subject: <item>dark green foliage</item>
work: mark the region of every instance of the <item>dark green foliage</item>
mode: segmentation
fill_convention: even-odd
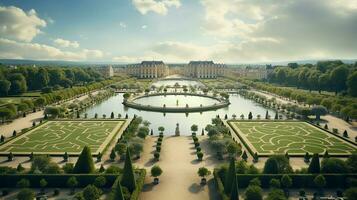
[[[292,185],[292,180],[290,176],[286,174],[284,174],[281,179],[281,186],[286,189],[291,187]]]
[[[200,152],[195,153],[197,154],[197,157],[199,161],[202,161],[203,155],[203,154],[204,153]]]
[[[86,146],[85,146],[82,151],[80,155],[79,156],[74,168],[74,173],[84,174],[93,173],[95,170],[94,164],[90,148]]]
[[[233,180],[230,196],[230,200],[239,200],[238,185],[237,177],[235,176],[234,175]]]
[[[319,156],[316,152],[315,155],[314,153],[312,159],[308,168],[308,172],[311,173],[320,173],[320,165]]]
[[[35,197],[35,193],[30,189],[29,189],[25,188],[27,189],[22,189],[17,195],[17,199],[20,200],[33,200]]]
[[[271,188],[275,188],[276,189],[281,187],[281,184],[279,179],[276,179],[274,178],[270,180],[270,186]]]
[[[119,180],[118,182],[117,180],[114,190],[113,200],[125,200],[124,197],[122,190],[122,188]]]
[[[251,120],[253,117],[252,112],[249,112],[248,116],[248,120],[249,118]]]
[[[102,193],[102,191],[96,187],[92,185],[89,185],[85,187],[82,192],[83,196],[85,200],[98,200],[100,197]]]
[[[67,152],[66,151],[63,157],[64,162],[67,162],[69,157]]]
[[[314,183],[316,187],[321,189],[325,187],[326,185],[326,180],[324,176],[323,175],[319,175],[315,177],[314,182]]]
[[[283,190],[279,189],[274,189],[270,191],[267,198],[264,200],[287,200],[287,198],[286,198]]]
[[[62,168],[64,172],[68,174],[73,173],[74,165],[73,163],[66,163]]]
[[[262,190],[261,187],[254,185],[252,185],[248,187],[245,192],[245,198],[246,196],[245,200],[262,200],[263,198],[262,194]]]
[[[248,156],[245,150],[242,155],[242,159],[247,162]]]
[[[105,186],[107,181],[106,182],[106,178],[104,176],[100,176],[96,178],[93,184],[94,184],[94,186],[98,187],[96,188],[101,188]]]
[[[21,172],[25,170],[25,168],[20,164],[22,163],[19,163],[16,169],[18,172]]]
[[[106,170],[105,169],[103,165],[102,163],[99,170],[100,173],[102,173]]]
[[[355,199],[357,196],[357,187],[353,187],[348,189],[344,192],[344,196],[348,198],[346,199]]]
[[[351,155],[346,161],[347,167],[348,167],[348,171],[352,173],[357,173],[357,154],[355,153]]]
[[[14,157],[11,151],[8,155],[8,161],[12,161]]]
[[[236,160],[232,159],[231,158],[228,170],[225,175],[224,186],[224,190],[226,194],[230,194],[231,193],[232,185],[234,180],[232,179],[235,177],[236,173],[235,161]]]
[[[113,161],[115,160],[116,154],[114,149],[113,148],[110,154],[110,160]]]
[[[259,157],[256,151],[253,156],[253,162],[255,163],[259,161]]]
[[[29,180],[25,179],[21,179],[21,180],[17,182],[16,187],[21,188],[26,188],[30,187],[30,183]]]
[[[309,163],[311,158],[310,154],[307,152],[306,153],[304,157],[304,162]]]
[[[324,173],[344,173],[348,172],[348,169],[347,165],[343,160],[335,158],[324,158],[321,163],[321,172]]]
[[[349,138],[347,137],[349,137],[346,129],[343,133],[343,137]]]
[[[323,157],[324,158],[329,158],[329,154],[327,150],[325,150]]]
[[[102,158],[102,156],[103,156],[101,152],[99,152],[96,158],[97,158],[97,162],[101,162]]]
[[[271,157],[269,158],[268,158],[264,166],[263,173],[268,174],[278,174],[279,172],[278,163],[275,158]]]
[[[121,181],[121,185],[127,188],[131,192],[135,190],[136,186],[135,178],[132,163],[130,153],[128,149],[127,148],[126,154],[126,158],[124,166],[122,179]]]

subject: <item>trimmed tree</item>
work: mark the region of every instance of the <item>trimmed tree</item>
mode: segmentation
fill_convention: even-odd
[[[35,198],[35,194],[31,189],[25,188],[27,189],[22,189],[17,195],[17,199],[20,200],[33,200]]]
[[[113,162],[115,160],[116,154],[114,149],[113,148],[110,154],[110,160]]]
[[[309,163],[310,161],[311,156],[310,155],[307,151],[304,157],[304,162]]]
[[[320,163],[319,156],[316,152],[315,155],[314,153],[312,159],[308,168],[308,172],[311,173],[320,173]]]
[[[127,148],[126,152],[126,156],[124,166],[122,179],[120,184],[125,187],[131,192],[135,190],[136,186],[135,177],[132,164],[130,152],[128,148]]]
[[[327,114],[327,110],[324,106],[318,105],[320,106],[316,106],[311,109],[312,114],[313,114],[316,116],[316,120],[320,120],[320,116],[326,115]]]
[[[40,183],[41,191],[43,194],[45,192],[45,188],[48,184],[48,183],[45,179],[41,179],[39,183]]]
[[[292,186],[292,181],[291,177],[285,174],[284,174],[281,179],[281,184],[284,189],[286,196],[290,196],[288,195],[289,193],[288,189]]]
[[[261,187],[260,187],[256,185],[251,185],[249,186],[248,186],[245,192],[245,198],[246,196],[245,200],[262,200],[263,198],[262,194],[262,190]]]
[[[75,190],[75,189],[78,185],[79,184],[76,178],[76,177],[73,176],[71,177],[67,180],[67,183],[66,183],[69,188],[71,188],[71,193],[74,194]]]
[[[205,176],[207,176],[211,174],[211,173],[208,169],[204,167],[200,167],[198,170],[197,174],[198,172],[198,174],[201,178],[201,184],[204,185],[206,184],[206,180]]]
[[[117,181],[116,184],[113,197],[114,200],[125,200],[122,189],[120,182],[121,181]]]
[[[224,188],[224,190],[226,194],[230,194],[231,193],[232,185],[234,180],[233,179],[236,175],[236,170],[235,161],[236,160],[232,159],[230,161],[229,167],[225,175]]]
[[[238,185],[238,183],[236,175],[233,177],[233,182],[231,190],[230,199],[231,200],[239,200]]]
[[[83,192],[82,193],[85,200],[95,200],[100,199],[101,194],[102,196],[102,191],[93,185],[87,185],[83,190]]]
[[[319,175],[314,178],[314,182],[315,186],[319,189],[320,194],[323,194],[323,188],[325,187],[326,183],[325,177],[323,175]]]
[[[89,174],[94,172],[95,170],[94,164],[90,148],[86,146],[85,146],[82,151],[78,158],[78,159],[74,167],[74,173],[81,174]]]
[[[161,168],[158,166],[156,165],[152,167],[151,170],[151,176],[155,177],[154,178],[154,184],[158,184],[159,182],[159,178],[158,178],[162,173],[163,172]]]
[[[263,171],[263,173],[268,174],[278,174],[279,172],[278,162],[277,162],[275,158],[271,157],[270,158],[269,157],[265,163]]]
[[[67,152],[65,152],[63,156],[63,161],[66,162],[67,162],[69,157]]]
[[[245,150],[242,155],[242,159],[246,162],[247,162],[248,156]]]

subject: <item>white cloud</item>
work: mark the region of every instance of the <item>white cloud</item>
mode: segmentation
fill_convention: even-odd
[[[142,25],[141,27],[142,29],[146,29],[147,27],[147,25]]]
[[[132,0],[132,2],[135,7],[140,13],[144,15],[151,11],[161,15],[166,15],[169,7],[175,7],[177,8],[181,6],[181,4],[180,0]]]
[[[357,1],[343,0],[288,0],[271,0],[267,1],[253,0],[200,0],[205,9],[205,20],[202,26],[206,33],[215,37],[230,41],[226,48],[212,54],[212,58],[220,58],[230,61],[240,62],[253,61],[267,61],[305,59],[346,58],[354,58],[357,54],[357,41],[355,38],[357,34]]]
[[[12,40],[0,38],[0,58],[17,58],[28,59],[51,60],[91,60],[95,59],[102,58],[104,54],[101,50],[91,50],[85,49],[74,52],[72,51],[63,51],[59,49],[52,46],[42,44],[34,43],[19,42]]]
[[[29,42],[37,35],[41,33],[40,28],[46,26],[46,21],[38,17],[36,11],[32,9],[27,12],[19,8],[13,6],[5,7],[0,6],[0,32],[1,36],[6,38]]]
[[[71,41],[59,38],[58,38],[54,40],[54,42],[57,46],[62,47],[66,47],[64,48],[68,47],[77,48],[79,47],[79,43],[76,41]]]

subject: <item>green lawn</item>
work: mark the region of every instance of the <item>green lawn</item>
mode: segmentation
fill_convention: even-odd
[[[349,155],[357,151],[357,147],[332,134],[311,125],[305,122],[287,122],[265,121],[229,121],[230,125],[251,150],[253,152],[257,152],[260,156],[264,155],[283,154],[287,152],[292,155],[303,155],[307,152],[312,153],[324,153],[326,149],[330,155],[343,156]]]
[[[103,150],[105,147],[122,127],[125,121],[125,120],[75,120],[71,121],[49,121],[0,146],[0,153],[11,152],[15,154],[27,154],[32,152],[36,153],[51,154],[62,154],[67,151],[70,154],[79,154],[85,145],[90,147],[93,154],[96,154]]]

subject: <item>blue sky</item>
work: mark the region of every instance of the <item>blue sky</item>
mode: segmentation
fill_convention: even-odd
[[[201,60],[213,60],[227,63],[273,61],[308,59],[345,58],[354,58],[357,53],[356,40],[353,39],[357,32],[355,24],[357,17],[357,4],[355,0],[318,0],[314,1],[304,0],[273,0],[269,1],[247,0],[106,0],[77,0],[73,1],[65,0],[21,0],[0,0],[0,58],[16,58],[50,60],[70,60],[135,62],[145,59],[153,59],[164,60],[168,62],[187,62],[192,59]]]

